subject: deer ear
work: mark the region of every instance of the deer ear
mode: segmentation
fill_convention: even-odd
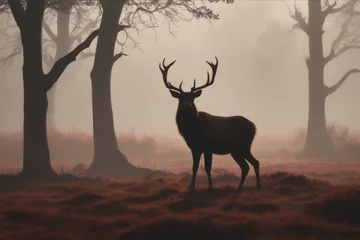
[[[171,95],[175,98],[179,98],[180,96],[180,94],[178,92],[170,90]]]
[[[196,98],[200,96],[202,92],[202,90],[200,90],[198,91],[193,94],[194,98]]]

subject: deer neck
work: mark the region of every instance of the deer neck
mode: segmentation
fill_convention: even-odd
[[[176,116],[176,120],[179,132],[184,138],[191,137],[195,134],[197,128],[198,122],[198,112],[195,106],[193,109],[189,110],[182,110],[178,108]]]

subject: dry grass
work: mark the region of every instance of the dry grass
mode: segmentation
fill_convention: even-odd
[[[147,136],[137,137],[132,133],[128,134],[119,134],[117,138],[120,150],[125,153],[129,160],[135,165],[160,170],[169,170],[179,172],[183,171],[191,161],[191,155],[189,150],[181,138],[174,140],[155,138]],[[92,136],[86,133],[78,132],[65,133],[54,130],[48,130],[48,138],[51,155],[52,163],[55,169],[59,171],[62,167],[65,171],[70,171],[75,165],[80,164],[86,166],[90,164],[93,156],[93,143]],[[285,159],[292,159],[295,153],[301,149],[304,143],[306,131],[303,129],[299,129],[291,135],[285,136],[265,136],[258,134],[254,141],[253,150],[255,156],[261,160],[278,158]],[[328,128],[330,134],[336,146],[337,152],[337,158],[341,161],[345,160],[350,161],[360,159],[360,140],[357,133],[351,133],[348,127],[332,124]],[[8,172],[14,172],[18,170],[21,165],[22,159],[22,134],[18,133],[0,133],[0,170]],[[238,168],[228,156],[223,157],[219,155],[218,159],[223,159],[217,167],[230,169],[231,168]]]
[[[271,239],[360,239],[359,205],[360,187],[351,186],[336,187],[326,182],[284,172],[276,172],[262,176],[264,189],[256,193],[254,177],[249,179],[242,193],[235,192],[237,181],[224,181],[217,179],[215,189],[209,192],[204,185],[199,184],[194,192],[185,191],[186,185],[177,180],[155,179],[139,182],[74,182],[51,184],[33,189],[1,194],[0,199],[0,239],[33,239],[34,235],[38,239],[159,239],[230,239],[252,239],[256,240]]]
[[[80,132],[65,133],[54,130],[48,130],[48,139],[51,156],[52,164],[58,172],[61,168],[66,172],[70,171],[73,167],[79,164],[87,166],[91,163],[93,155],[93,140],[91,135]],[[133,163],[139,166],[155,169],[158,167],[155,160],[166,158],[171,155],[176,158],[185,158],[189,156],[186,148],[175,147],[173,143],[162,140],[159,142],[153,138],[146,136],[139,138],[131,133],[129,134],[122,134],[117,137],[118,141],[119,147]],[[0,169],[4,172],[17,172],[22,162],[22,134],[18,133],[0,133]],[[78,166],[79,170],[82,167]]]
[[[234,161],[228,156],[215,156],[213,166],[213,191],[207,190],[207,179],[202,164],[197,179],[197,188],[193,193],[185,190],[190,181],[191,157],[186,146],[159,139],[153,139],[149,137],[137,138],[132,134],[118,136],[119,146],[133,164],[161,170],[168,170],[179,174],[175,179],[155,179],[147,178],[137,182],[132,182],[121,180],[104,181],[87,179],[74,182],[70,180],[38,187],[7,192],[0,188],[0,239],[47,239],[132,239],[220,239],[284,240],[289,239],[299,240],[334,239],[360,239],[360,186],[360,161],[351,161],[358,158],[359,143],[355,135],[350,134],[346,128],[331,126],[333,130],[332,135],[340,156],[338,160],[294,160],[291,155],[301,147],[305,132],[300,131],[292,137],[268,137],[258,136],[254,145],[255,155],[260,161],[263,189],[259,192],[255,192],[255,178],[252,168],[245,183],[245,188],[241,194],[235,191],[239,182],[240,170]],[[92,155],[92,138],[84,133],[72,133],[68,134],[51,131],[49,137],[53,167],[64,174],[79,171],[91,162]],[[22,134],[5,134],[0,134],[0,170],[7,173],[16,172],[21,165]],[[9,188],[4,181],[0,186]],[[0,182],[8,177],[2,176]]]
[[[359,168],[360,150],[360,143],[357,133],[351,133],[347,127],[333,125],[328,127],[331,136],[337,146],[337,160],[329,161],[325,160],[295,160],[294,155],[303,145],[305,138],[305,131],[300,129],[290,136],[263,136],[259,133],[255,140],[253,148],[255,157],[260,160],[262,173],[266,173],[280,170],[306,174],[307,176],[334,181],[348,182],[357,181],[359,173],[355,170]],[[125,153],[131,163],[137,166],[149,168],[154,170],[171,171],[175,173],[190,172],[192,162],[190,152],[182,139],[174,140],[154,138],[148,136],[138,137],[131,133],[118,135],[119,149]],[[75,174],[80,172],[90,164],[93,156],[93,141],[90,135],[79,132],[66,133],[50,130],[48,134],[51,154],[52,164],[56,171],[70,172]],[[22,134],[16,133],[0,133],[0,173],[14,173],[20,170],[22,161]],[[213,166],[215,174],[229,173],[225,177],[233,176],[238,177],[240,172],[236,163],[228,156],[215,156]],[[204,173],[203,163],[200,165],[200,172]],[[334,172],[334,168],[339,170]]]

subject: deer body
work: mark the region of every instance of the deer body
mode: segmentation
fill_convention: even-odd
[[[208,82],[203,86],[197,88],[195,82],[190,92],[184,92],[181,87],[183,83],[177,88],[167,81],[167,71],[176,61],[174,61],[166,67],[163,60],[163,68],[159,66],[163,76],[163,81],[173,97],[179,99],[179,103],[176,115],[176,121],[179,132],[192,152],[193,162],[192,173],[192,180],[189,189],[195,189],[195,181],[202,153],[205,159],[205,170],[208,178],[209,188],[212,188],[211,172],[212,164],[212,158],[213,154],[222,155],[230,154],[238,164],[242,170],[241,179],[237,190],[241,190],[249,170],[249,166],[246,160],[253,166],[256,174],[257,184],[257,189],[261,189],[260,175],[259,170],[259,161],[255,159],[251,153],[251,146],[256,133],[256,127],[254,123],[242,116],[228,116],[228,117],[212,115],[206,112],[198,111],[194,103],[194,99],[200,96],[202,92],[201,89],[213,84],[217,68],[217,64],[209,63],[213,71],[213,75],[211,80],[208,72]]]
[[[216,116],[200,111],[196,113],[196,115],[191,117],[187,114],[180,112],[177,113],[176,120],[179,132],[182,136],[190,149],[197,150],[203,152],[210,152],[214,154],[223,155],[229,154],[232,152],[237,151],[243,148],[244,151],[251,148],[251,144],[254,138],[256,131],[255,125],[247,119],[241,116],[230,116],[228,117]],[[193,124],[187,120],[193,118],[194,120]]]

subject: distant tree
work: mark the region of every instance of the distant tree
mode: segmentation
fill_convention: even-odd
[[[48,73],[44,75],[42,64],[43,59],[42,55],[42,30],[44,11],[47,6],[57,7],[61,1],[52,1],[38,0],[34,1],[16,0],[0,0],[0,11],[3,12],[10,10],[20,31],[23,55],[23,71],[24,105],[23,139],[23,168],[21,174],[32,179],[37,178],[44,178],[51,177],[55,175],[50,162],[50,156],[47,139],[46,116],[48,103],[47,98],[47,93],[57,81],[65,69],[71,62],[75,61],[80,52],[89,47],[91,43],[98,35],[98,30],[93,31],[87,38],[68,54],[56,61],[54,65]]]
[[[360,69],[352,69],[345,73],[343,77],[333,86],[327,86],[324,82],[324,71],[325,67],[328,63],[348,50],[356,49],[360,49],[360,34],[358,34],[357,29],[351,28],[350,24],[354,17],[350,10],[355,8],[358,1],[351,0],[343,2],[338,8],[335,0],[332,4],[328,1],[314,0],[308,0],[308,21],[306,21],[298,7],[295,5],[295,12],[291,17],[297,22],[293,29],[297,28],[302,30],[308,36],[309,44],[309,56],[306,60],[306,64],[308,71],[309,95],[309,103],[308,101],[309,110],[306,141],[301,156],[319,157],[324,156],[330,156],[334,150],[334,146],[327,129],[325,110],[325,104],[327,97],[336,92],[351,74],[360,72]],[[332,44],[330,52],[327,56],[324,56],[323,47],[323,36],[324,32],[323,27],[325,21],[328,16],[333,14],[340,13],[346,13],[344,22],[339,34]]]
[[[185,21],[190,21],[194,18],[198,19],[202,18],[210,20],[214,19],[218,19],[218,15],[204,5],[198,6],[199,1],[193,0],[158,0],[154,1],[128,0],[109,1],[101,0],[102,10],[102,18],[100,26],[100,33],[98,38],[94,64],[91,74],[92,90],[93,118],[94,154],[94,159],[87,172],[93,174],[117,175],[119,176],[144,174],[150,170],[136,168],[129,163],[125,155],[120,152],[118,146],[115,133],[111,100],[111,73],[114,64],[120,57],[126,55],[121,51],[118,53],[114,54],[115,44],[116,46],[118,32],[121,31],[125,40],[120,45],[125,45],[128,40],[132,40],[133,43],[137,44],[132,37],[132,33],[136,33],[142,29],[153,29],[157,28],[161,17],[169,23],[169,26],[176,21],[180,20]],[[218,2],[221,0],[210,0],[210,2]],[[227,4],[234,1],[227,0]]]
[[[48,4],[44,14],[43,29],[45,34],[43,34],[43,60],[45,72],[48,72],[57,60],[69,53],[70,49],[76,44],[80,43],[83,35],[88,34],[98,24],[100,14],[94,21],[88,16],[97,9],[98,1],[96,0],[90,0],[86,2],[79,0],[69,0],[65,1],[58,1],[55,5]],[[0,63],[5,64],[22,53],[21,37],[17,31],[13,29],[18,27],[11,24],[12,16],[7,16],[10,18],[2,20],[1,30],[0,35],[7,40],[4,47],[8,47],[13,50],[7,55],[0,58]],[[55,101],[56,83],[48,93],[48,106],[47,121],[48,127],[55,128]],[[80,55],[81,59],[94,56],[94,53],[81,53]],[[56,31],[51,30],[53,25],[56,25]]]
[[[89,16],[97,8],[92,5],[97,5],[97,0],[90,0],[85,6],[82,1],[73,0],[71,1],[63,1],[60,5],[55,8],[48,7],[46,13],[43,23],[43,28],[50,40],[43,47],[44,59],[45,67],[50,70],[56,61],[70,52],[71,48],[82,41],[82,36],[89,33],[89,31],[93,30],[98,23],[100,14],[98,16],[95,20],[91,19]],[[48,93],[48,102],[49,102],[47,118],[48,127],[55,127],[55,105],[56,83]],[[52,16],[56,18],[56,34],[51,28],[53,22],[50,19]],[[94,56],[89,52],[80,54],[81,59]],[[56,51],[50,51],[54,49]]]

